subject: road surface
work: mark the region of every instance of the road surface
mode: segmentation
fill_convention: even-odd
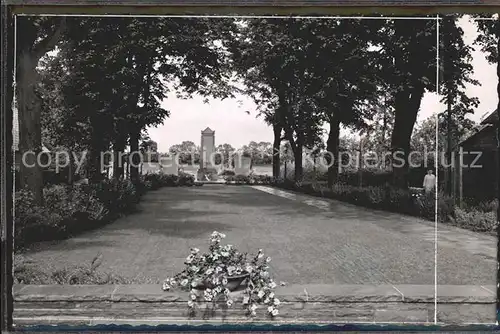
[[[68,240],[36,244],[25,254],[42,265],[56,268],[89,262],[99,253],[103,255],[102,269],[140,282],[157,283],[182,269],[184,260],[192,246],[207,250],[209,236],[214,231],[226,233],[226,242],[253,253],[261,248],[272,258],[271,267],[276,280],[294,284],[434,284],[435,264],[434,223],[407,216],[363,208],[337,201],[295,194],[261,186],[205,185],[201,187],[179,188],[164,188],[147,193],[140,205],[141,212],[122,218],[111,224]],[[437,263],[438,283],[456,285],[494,285],[496,281],[496,238],[439,224]]]

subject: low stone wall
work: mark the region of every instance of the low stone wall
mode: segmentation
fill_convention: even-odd
[[[189,314],[187,306],[188,294],[184,292],[163,292],[160,285],[15,285],[14,290],[14,322],[17,327],[58,324],[71,325],[125,324],[138,325],[224,323],[292,323],[296,324],[347,323],[405,323],[434,324],[435,307],[434,300],[434,287],[429,285],[381,285],[377,286],[361,285],[293,285],[277,288],[276,293],[281,302],[279,316],[274,319],[269,318],[264,307],[259,308],[257,316],[253,319],[247,318],[241,304],[242,293],[234,292],[235,306],[226,310],[217,309],[213,312],[203,311],[204,305],[194,316]],[[496,314],[494,286],[438,286],[437,323],[448,324],[495,323]]]

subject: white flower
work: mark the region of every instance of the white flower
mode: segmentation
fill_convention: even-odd
[[[189,264],[193,261],[194,257],[192,254],[187,257],[185,262]]]
[[[225,290],[224,288],[224,293],[227,297],[230,293],[230,290],[226,288]]]
[[[196,266],[191,266],[191,270],[195,273],[197,273],[198,272],[200,268]]]
[[[233,301],[231,300],[227,300],[227,304],[230,308],[233,304]]]
[[[197,296],[193,294],[191,294],[191,298],[192,300],[196,300],[197,298]]]
[[[216,273],[219,273],[223,271],[221,267],[219,266],[217,266],[215,270]]]
[[[262,258],[264,255],[265,254],[261,253],[261,250],[259,250],[258,259]]]
[[[287,285],[286,284],[286,282],[282,281],[280,281],[280,285],[283,286]]]
[[[274,292],[272,292],[269,294],[269,298],[274,298],[275,295]]]
[[[242,303],[245,305],[249,303],[250,298],[247,296],[246,295],[243,299]]]
[[[256,312],[254,311],[258,308],[256,304],[252,304],[250,307],[250,309],[252,312]]]
[[[206,301],[211,301],[213,297],[212,292],[212,290],[210,289],[206,289],[204,293],[204,297]]]
[[[167,291],[170,290],[170,285],[169,285],[165,282],[164,282],[162,287],[163,291]]]
[[[233,276],[232,275],[236,269],[234,266],[229,266],[227,269],[229,276]]]
[[[277,309],[275,309],[271,312],[272,316],[277,316],[279,314],[279,310]]]
[[[192,248],[191,251],[192,254],[197,254],[199,251],[199,249],[197,248]]]
[[[274,311],[275,308],[273,306],[269,306],[268,308],[268,312],[270,312],[270,313]]]
[[[208,275],[212,274],[214,270],[211,268],[210,268],[206,270],[205,274]]]
[[[258,297],[261,298],[263,298],[265,294],[266,293],[262,290],[261,289],[258,293]]]
[[[278,306],[279,304],[280,306],[280,300],[276,298],[274,300],[274,305]]]
[[[229,257],[229,253],[225,251],[222,251],[221,254],[222,257]]]
[[[194,303],[191,299],[189,302],[188,300],[188,307],[191,307],[191,309],[194,305]]]
[[[270,301],[269,297],[268,299],[267,297],[264,301],[265,304],[268,304]]]
[[[271,262],[271,257],[267,257],[266,260],[267,263]]]
[[[226,277],[225,276],[222,280],[222,285],[224,285],[224,286],[228,284],[228,281]]]
[[[247,265],[245,269],[246,272],[251,273],[253,269],[254,268],[250,265]]]
[[[186,286],[188,283],[188,279],[185,279],[180,282],[181,286]]]
[[[269,286],[272,290],[273,289],[277,286],[275,282],[273,281],[272,280],[269,284]]]

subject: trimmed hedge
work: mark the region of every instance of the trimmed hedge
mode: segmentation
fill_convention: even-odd
[[[148,190],[156,190],[162,187],[192,186],[194,185],[195,178],[191,174],[180,172],[179,175],[156,173],[147,174],[143,176],[142,181],[145,185]]]
[[[22,190],[15,193],[15,248],[19,249],[38,241],[57,240],[67,238],[80,232],[99,227],[112,221],[121,216],[134,212],[141,197],[146,191],[169,186],[194,186],[194,176],[182,172],[179,176],[160,174],[148,174],[142,177],[139,183],[135,185],[129,180],[108,179],[92,184],[70,185],[54,185],[44,188],[44,205],[36,205],[32,194],[26,190]]]
[[[234,185],[253,184],[260,184],[258,185],[267,184],[273,184],[273,178],[269,176],[265,175],[251,175],[247,176],[243,175],[239,175],[231,176],[231,175],[225,177],[226,184]]]
[[[273,182],[273,186],[282,189],[296,191],[314,196],[334,199],[369,208],[410,215],[434,221],[435,217],[435,194],[427,195],[413,189],[400,189],[389,186],[379,187],[358,187],[337,183],[331,189],[315,184],[306,184],[296,183],[290,180],[277,179]],[[477,206],[470,206],[463,209],[456,207],[453,198],[441,193],[438,196],[438,221],[448,223],[466,229],[478,232],[490,232],[494,233],[497,225],[496,216],[497,202],[491,202],[483,203]]]
[[[388,186],[377,186],[359,187],[338,183],[334,184],[332,188],[311,183],[307,184],[302,184],[287,180],[280,179],[274,182],[273,185],[279,188],[296,191],[314,196],[329,198],[343,201],[357,205],[370,208],[420,217],[434,220],[434,206],[435,208],[434,196],[426,196],[415,192],[409,189],[401,189]],[[445,197],[440,195],[439,207],[438,212],[442,212],[445,216],[449,214],[450,210],[453,206]]]

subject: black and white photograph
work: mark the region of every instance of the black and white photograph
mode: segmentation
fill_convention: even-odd
[[[15,20],[15,64],[12,138],[14,194],[13,323],[20,329],[35,325],[188,325],[211,324],[492,324],[496,323],[498,197],[499,189],[499,80],[500,22],[497,14],[415,16],[194,16],[16,15]]]

